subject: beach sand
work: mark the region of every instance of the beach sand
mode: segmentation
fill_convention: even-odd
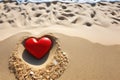
[[[17,80],[15,77],[14,73],[11,73],[9,69],[9,60],[11,55],[13,54],[17,44],[24,36],[36,36],[40,37],[44,35],[52,33],[58,40],[61,50],[65,52],[68,57],[69,61],[67,65],[67,67],[64,72],[57,80],[119,80],[120,78],[119,73],[120,75],[120,69],[119,71],[120,65],[120,36],[119,38],[120,32],[120,2],[111,3],[105,2],[103,2],[95,4],[84,4],[64,3],[58,2],[46,3],[42,3],[38,4],[32,3],[23,4],[19,5],[14,2],[10,3],[0,3],[0,50],[1,54],[0,59],[1,57],[0,64],[0,80]],[[22,55],[22,51],[20,50],[24,50],[24,47],[21,47],[18,49],[20,57]],[[45,64],[48,64],[50,60],[51,56],[48,56],[47,61],[46,59]],[[50,54],[54,54],[54,49],[58,47],[54,46]],[[46,65],[37,65],[38,68],[45,67]],[[23,60],[22,61],[27,64],[27,61]],[[32,67],[37,67],[33,63]],[[27,79],[25,80],[29,80],[31,79]]]

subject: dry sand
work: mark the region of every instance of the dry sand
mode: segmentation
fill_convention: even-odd
[[[16,43],[24,36],[28,36],[32,35],[35,36],[39,36],[50,33],[53,33],[55,37],[57,37],[60,43],[60,45],[63,51],[65,51],[68,56],[69,60],[69,63],[66,70],[58,80],[120,80],[120,75],[119,77],[120,71],[120,36],[119,38],[120,32],[120,2],[113,3],[109,3],[105,2],[89,5],[91,4],[71,4],[58,2],[37,4],[31,3],[18,5],[14,2],[10,3],[0,3],[0,50],[1,54],[0,59],[1,57],[0,64],[0,80],[16,80],[14,74],[10,72],[9,68],[8,67],[8,61],[12,52],[16,46]]]

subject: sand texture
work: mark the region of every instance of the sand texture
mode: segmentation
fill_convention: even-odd
[[[11,73],[14,73],[17,79],[18,80],[55,80],[57,79],[63,74],[67,67],[68,61],[69,63],[68,58],[65,52],[62,51],[60,46],[57,40],[58,39],[54,39],[53,48],[52,46],[51,50],[48,55],[47,55],[43,58],[40,60],[36,60],[38,59],[33,58],[33,56],[29,55],[27,51],[25,49],[23,45],[24,40],[28,37],[24,37],[26,38],[22,38],[17,45],[15,50],[13,52],[11,56],[10,55],[9,64],[9,68],[11,71]],[[53,36],[50,37],[54,38]]]
[[[102,2],[94,4],[87,4],[63,3],[59,2],[43,3],[28,3],[19,5],[15,2],[7,3],[0,3],[0,50],[1,54],[0,59],[1,57],[0,64],[0,80],[57,80],[112,80],[120,80],[120,75],[119,77],[120,71],[120,36],[119,38],[120,32],[120,2],[108,3],[110,2]],[[49,55],[37,63],[37,62],[30,57],[31,58],[25,57],[28,56],[30,55],[23,55],[24,51],[23,43],[19,42],[24,40],[23,36],[31,36],[40,37],[43,35],[50,34],[52,33],[57,39],[58,44],[59,42],[59,46],[58,47],[56,41],[53,47],[50,51]],[[56,71],[55,75],[59,72],[61,75],[54,76],[50,79],[50,75],[46,69],[47,65],[51,65],[54,63],[55,66],[60,67],[59,69],[61,69],[60,65],[58,65],[56,61],[52,60],[54,59],[55,52],[57,49],[61,50],[57,52],[57,54],[63,55],[62,59],[65,64],[64,69],[60,71],[55,70],[54,72]],[[45,75],[41,73],[45,71],[46,71]],[[18,67],[13,64],[17,64],[20,67]],[[20,70],[22,67],[24,70]],[[24,75],[20,75],[24,73],[26,74]],[[43,78],[39,77],[43,75]],[[24,77],[27,75],[28,78]],[[25,65],[21,67],[20,66],[21,65]],[[49,75],[47,77],[46,74],[47,74]],[[35,71],[38,70],[39,68],[39,71]],[[19,69],[20,73],[19,75]],[[65,52],[66,54],[63,53]],[[50,63],[53,62],[52,64]],[[29,71],[24,71],[27,70]]]

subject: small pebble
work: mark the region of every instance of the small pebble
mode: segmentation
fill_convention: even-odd
[[[30,70],[30,75],[33,75],[35,73],[31,71]]]
[[[53,62],[56,66],[58,63],[55,59]]]

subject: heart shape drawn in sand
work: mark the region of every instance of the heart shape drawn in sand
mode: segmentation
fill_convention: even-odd
[[[52,42],[50,38],[46,37],[38,38],[30,37],[32,38],[28,38],[25,42],[25,47],[28,52],[33,56],[38,59],[40,59],[47,54],[51,47],[52,46]]]

